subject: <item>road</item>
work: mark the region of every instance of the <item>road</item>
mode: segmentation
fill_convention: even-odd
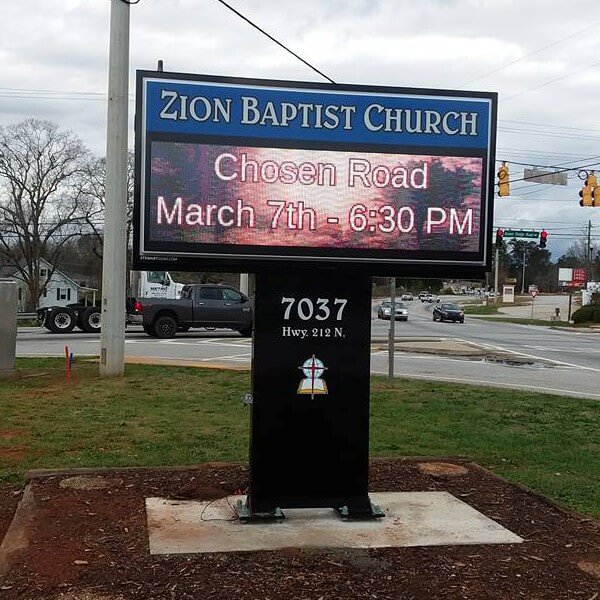
[[[454,339],[527,358],[531,364],[523,365],[467,359],[458,357],[396,352],[395,375],[427,379],[527,389],[600,399],[600,333],[567,332],[543,327],[485,321],[467,317],[466,324],[433,322],[431,315],[432,306],[423,304],[417,300],[406,304],[411,308],[409,322],[396,322],[396,333],[399,340],[414,338]],[[191,331],[168,340],[159,340],[148,337],[138,327],[127,330],[125,351],[127,356],[133,358],[147,357],[166,360],[175,359],[211,365],[250,366],[252,341],[228,330],[204,331]],[[99,335],[79,332],[68,334],[51,334],[42,328],[20,328],[17,341],[17,356],[63,356],[65,344],[77,356],[97,356],[99,352]],[[370,370],[374,373],[388,374],[387,351],[373,350]],[[375,319],[377,302],[373,302],[372,335],[376,339],[387,336],[389,323]]]

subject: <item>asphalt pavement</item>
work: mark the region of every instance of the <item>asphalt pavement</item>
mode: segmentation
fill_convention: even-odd
[[[395,375],[425,379],[534,390],[600,399],[600,333],[566,331],[545,327],[486,321],[467,316],[465,324],[432,322],[432,305],[416,301],[406,302],[410,310],[409,321],[395,323],[396,338],[400,343],[395,354]],[[125,353],[129,360],[167,362],[213,366],[250,367],[252,352],[252,340],[229,330],[193,330],[168,340],[151,339],[138,327],[131,327],[126,332]],[[17,356],[64,356],[65,346],[76,356],[97,356],[99,352],[99,335],[75,331],[69,334],[52,334],[41,328],[19,328],[17,343]],[[505,358],[496,358],[453,356],[452,352],[424,353],[402,351],[401,341],[418,340],[452,340],[497,353]],[[380,344],[372,349],[371,371],[376,374],[388,374],[388,353]],[[383,340],[388,336],[389,322],[376,319],[376,308],[380,300],[373,301],[372,334],[373,339]],[[511,356],[520,360],[510,361]]]

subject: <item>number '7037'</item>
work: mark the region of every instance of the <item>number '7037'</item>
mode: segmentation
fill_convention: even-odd
[[[343,317],[343,313],[348,300],[343,298],[335,298],[330,308],[330,299],[326,298],[317,298],[316,303],[311,299],[306,297],[298,299],[291,297],[281,297],[281,303],[285,308],[283,318],[286,321],[295,316],[302,320],[307,321],[314,317],[317,321],[324,321],[332,318],[337,321],[341,321]],[[295,314],[291,315],[294,309]]]

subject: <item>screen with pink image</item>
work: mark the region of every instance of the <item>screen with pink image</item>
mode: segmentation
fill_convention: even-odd
[[[484,159],[479,157],[445,156],[415,154],[239,146],[153,140],[150,144],[149,185],[145,218],[147,243],[169,243],[190,251],[222,244],[229,248],[280,248],[283,253],[305,248],[322,249],[327,253],[362,251],[409,256],[414,253],[479,253],[481,248]]]

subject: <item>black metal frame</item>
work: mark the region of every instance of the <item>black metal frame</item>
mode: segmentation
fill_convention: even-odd
[[[496,141],[497,94],[488,92],[467,92],[451,90],[318,83],[225,77],[151,71],[138,71],[136,87],[135,151],[136,155],[133,256],[133,266],[137,269],[187,270],[191,271],[206,270],[249,272],[275,268],[283,262],[300,266],[317,263],[321,266],[350,267],[359,272],[374,275],[437,277],[443,276],[480,278],[491,268],[495,145]],[[221,144],[234,143],[249,146],[376,152],[410,153],[416,155],[461,156],[479,157],[483,159],[480,250],[474,253],[423,251],[416,258],[413,252],[388,250],[328,249],[312,247],[292,248],[205,244],[205,249],[197,248],[191,253],[188,245],[166,242],[145,243],[145,249],[140,248],[142,233],[147,241],[147,231],[141,233],[142,207],[141,157],[145,157],[146,191],[149,187],[151,148],[152,142],[162,140],[196,143]],[[490,129],[489,152],[454,148],[375,145],[348,144],[283,140],[178,134],[150,133],[146,135],[146,146],[142,147],[143,82],[146,78],[270,87],[287,87],[296,89],[439,96],[454,98],[480,98],[490,101]],[[145,218],[146,227],[149,219]]]

